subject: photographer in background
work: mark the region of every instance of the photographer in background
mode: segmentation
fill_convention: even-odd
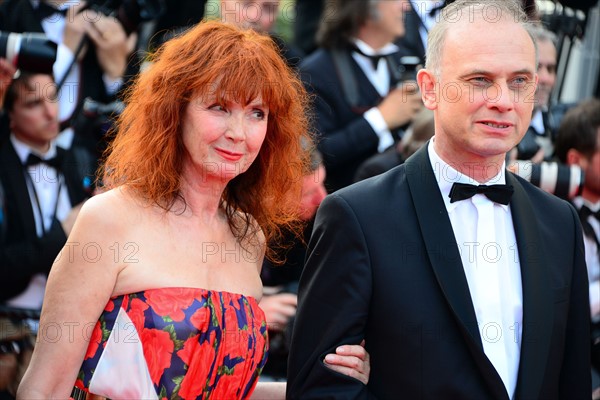
[[[44,296],[46,279],[54,260],[63,246],[79,212],[80,204],[88,195],[84,173],[84,166],[78,164],[73,155],[77,148],[77,144],[67,151],[55,145],[58,132],[58,109],[54,82],[51,75],[21,72],[8,88],[4,97],[4,107],[9,119],[10,134],[7,142],[0,147],[0,177],[3,195],[3,211],[7,217],[2,222],[0,281],[0,307],[12,309],[40,310]],[[35,335],[37,321],[21,318],[18,323],[24,323]],[[27,349],[11,346],[4,349],[23,351]],[[20,379],[20,374],[14,374],[15,379]],[[13,390],[19,382],[13,381]]]
[[[281,54],[291,68],[296,68],[305,54],[300,49],[294,45],[285,41],[279,35],[275,34],[274,30],[279,14],[280,0],[221,0],[220,5],[220,12],[222,21],[267,34],[271,37],[278,47]]]
[[[592,363],[595,369],[595,388],[600,398],[600,100],[595,98],[583,102],[566,113],[559,130],[556,142],[556,155],[561,162],[570,165],[576,165],[585,172],[585,179],[581,195],[572,199],[572,203],[578,211],[584,234],[585,255],[588,273],[592,327]]]
[[[540,26],[532,31],[537,43],[538,51],[538,67],[537,71],[539,79],[537,89],[535,93],[535,104],[530,126],[525,135],[517,147],[517,158],[523,160],[530,160],[537,163],[554,155],[554,142],[560,121],[567,107],[566,105],[560,105],[550,106],[550,96],[556,84],[557,72],[557,50],[556,46],[557,40],[555,34]]]
[[[509,169],[513,172],[537,186],[564,199],[570,199],[579,194],[583,186],[583,173],[577,165],[568,166],[553,159],[555,142],[559,126],[565,113],[573,104],[560,103],[556,104],[550,104],[551,95],[556,85],[557,77],[557,60],[556,35],[541,26],[537,26],[531,31],[537,42],[538,54],[538,83],[534,98],[535,104],[531,122],[526,134],[521,141],[508,155]]]
[[[115,100],[119,91],[129,77],[128,67],[132,74],[135,70],[128,64],[136,42],[136,33],[127,33],[122,23],[114,17],[108,16],[94,8],[89,8],[89,4],[83,1],[58,0],[54,1],[26,0],[5,0],[0,5],[0,29],[12,32],[36,32],[45,33],[47,37],[58,45],[58,50],[54,70],[55,80],[61,86],[58,94],[59,108],[60,136],[57,143],[64,148],[70,148],[73,142],[85,144],[95,155],[97,151],[97,139],[92,132],[73,132],[73,122],[80,112],[85,99],[89,98],[100,103],[109,103]]]
[[[357,169],[361,163],[371,156],[384,151],[400,139],[402,135],[400,128],[410,123],[415,115],[422,109],[423,104],[415,82],[401,82],[400,71],[399,48],[393,42],[404,34],[403,11],[407,4],[404,0],[349,1],[335,0],[326,3],[326,15],[333,15],[337,18],[326,18],[322,20],[317,39],[320,47],[299,64],[302,78],[309,92],[314,95],[314,128],[317,134],[318,149],[322,154],[327,172],[326,187],[331,192],[351,184]]]

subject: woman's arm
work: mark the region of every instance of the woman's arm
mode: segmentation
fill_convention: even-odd
[[[91,199],[83,207],[65,246],[54,263],[48,279],[40,322],[38,337],[29,367],[22,381],[17,394],[17,399],[64,399],[69,398],[87,348],[93,328],[111,295],[122,266],[115,262],[109,249],[111,244],[119,237],[120,229],[113,221],[118,221],[119,211],[115,210],[114,201],[106,201],[102,195]]]
[[[328,354],[325,358],[325,365],[334,370],[357,379],[366,385],[368,383],[370,371],[370,362],[369,355],[364,348],[364,341],[359,345],[347,345],[339,346],[336,350],[336,354]],[[259,380],[250,399],[263,400],[284,400],[286,392],[286,382],[260,382]]]

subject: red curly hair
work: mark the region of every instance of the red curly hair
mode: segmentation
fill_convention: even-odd
[[[252,238],[256,233],[254,219],[270,243],[276,240],[284,228],[298,233],[301,228],[295,204],[301,193],[302,177],[308,169],[310,149],[304,143],[312,143],[312,137],[307,128],[307,94],[296,73],[287,66],[274,43],[268,36],[214,21],[200,23],[182,35],[167,42],[158,50],[149,69],[140,74],[126,94],[126,107],[116,123],[115,137],[108,149],[103,170],[103,184],[109,188],[126,185],[142,198],[170,211],[177,198],[181,198],[180,189],[183,153],[181,122],[187,105],[192,99],[207,95],[224,102],[233,101],[246,105],[260,96],[269,110],[267,133],[259,154],[249,169],[229,182],[222,196],[221,206],[226,212],[231,229],[239,240]],[[273,251],[267,250],[267,257],[275,259]]]

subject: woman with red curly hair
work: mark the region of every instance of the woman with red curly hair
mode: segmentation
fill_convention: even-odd
[[[307,96],[295,73],[288,68],[269,37],[214,22],[201,24],[162,46],[148,70],[141,74],[126,96],[127,107],[117,123],[117,132],[105,160],[103,182],[108,190],[86,202],[66,244],[49,275],[36,349],[18,393],[18,399],[85,398],[89,393],[111,398],[209,398],[222,399],[249,398],[266,361],[267,329],[264,315],[257,302],[263,293],[259,274],[264,255],[272,256],[266,245],[283,229],[296,231],[300,228],[296,212],[303,176],[310,158],[303,143],[310,140],[305,111]],[[367,356],[360,346],[341,346],[340,355],[329,355],[337,370],[364,380],[368,374]],[[283,398],[284,388],[275,384],[261,384],[260,397]]]

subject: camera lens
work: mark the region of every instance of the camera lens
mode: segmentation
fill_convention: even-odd
[[[52,67],[56,58],[57,47],[55,43],[47,39],[45,35],[40,33],[13,33],[0,31],[0,57],[6,58],[9,62],[17,68],[28,72],[50,74],[52,73]]]

